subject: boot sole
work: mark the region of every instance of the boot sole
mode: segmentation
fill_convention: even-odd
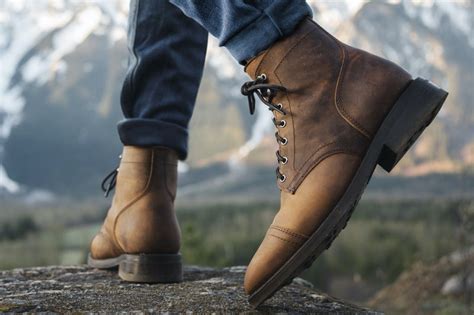
[[[118,274],[121,279],[129,282],[152,283],[172,283],[181,282],[183,278],[181,254],[137,254],[139,255],[124,254],[117,257],[106,259],[93,259],[89,253],[88,258],[88,265],[91,267],[101,269],[118,269]]]
[[[271,297],[282,287],[291,283],[292,279],[311,266],[314,261],[324,250],[329,248],[336,237],[345,227],[371,178],[377,164],[388,172],[392,170],[438,113],[447,97],[448,93],[426,80],[418,78],[411,81],[382,123],[374,137],[356,173],[341,199],[320,226],[286,263],[275,272],[267,281],[251,294],[248,300],[250,304],[256,307]]]

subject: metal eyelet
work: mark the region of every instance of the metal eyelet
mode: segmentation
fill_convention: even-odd
[[[283,164],[287,164],[288,160],[288,158],[287,157],[283,157],[281,163]]]
[[[285,137],[284,136],[280,142],[281,145],[286,145],[288,143],[288,139]]]
[[[284,107],[283,106],[281,103],[279,103],[275,105],[276,108],[280,110]]]
[[[287,124],[285,120],[281,120],[279,123],[279,127],[282,128],[284,128],[286,125]]]
[[[258,79],[265,80],[267,79],[267,77],[265,73],[263,73],[258,76],[257,77]]]
[[[284,183],[286,179],[286,175],[282,174],[282,175],[283,176],[279,177],[279,181],[283,183],[283,181]]]

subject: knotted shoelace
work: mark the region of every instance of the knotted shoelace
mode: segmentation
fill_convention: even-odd
[[[107,175],[106,176],[103,180],[101,184],[101,188],[104,193],[104,196],[107,198],[112,190],[115,188],[116,184],[117,176],[119,171],[119,167],[117,167]],[[123,158],[120,154],[119,159]]]
[[[255,94],[261,100],[263,104],[267,106],[273,113],[275,115],[275,111],[284,116],[287,114],[281,103],[275,104],[272,101],[278,92],[284,92],[288,89],[282,86],[268,83],[266,74],[261,74],[254,80],[245,82],[241,88],[241,93],[248,98],[248,102],[250,114],[254,115],[256,99]],[[277,129],[283,128],[287,125],[286,120],[277,120],[275,116],[274,116],[272,120]],[[288,143],[288,139],[280,136],[278,130],[275,134],[275,138],[280,145],[285,145]],[[279,149],[276,153],[277,159],[279,164],[286,164],[289,159],[285,156],[281,156]],[[276,175],[279,181],[283,183],[286,179],[286,176],[280,172],[280,167],[277,167],[276,171]]]

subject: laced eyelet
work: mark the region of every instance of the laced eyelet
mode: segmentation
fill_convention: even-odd
[[[281,163],[283,164],[287,164],[288,160],[288,158],[287,157],[283,157]]]
[[[264,73],[260,74],[258,77],[257,75],[257,79],[266,80],[267,78],[266,74]]]
[[[286,145],[288,143],[288,139],[285,137],[283,137],[280,142],[281,145]]]
[[[286,125],[287,124],[285,120],[281,120],[278,125],[280,128],[284,128]]]
[[[281,110],[283,107],[284,106],[280,103],[279,103],[275,105],[275,107]]]
[[[279,176],[279,181],[283,183],[283,181],[284,183],[286,179],[286,175],[282,174],[280,178]]]

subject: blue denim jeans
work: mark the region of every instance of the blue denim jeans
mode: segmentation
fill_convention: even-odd
[[[270,46],[278,39],[291,33],[301,20],[313,13],[304,0],[138,0],[132,0],[130,6],[128,45],[130,52],[129,68],[122,88],[121,103],[125,119],[117,124],[120,138],[124,145],[145,146],[143,147],[160,146],[168,147],[177,151],[181,160],[187,157],[188,126],[193,110],[202,74],[205,59],[208,33],[216,37],[220,45],[226,47],[238,62],[242,64]]]

